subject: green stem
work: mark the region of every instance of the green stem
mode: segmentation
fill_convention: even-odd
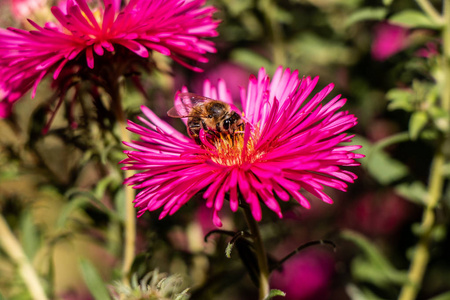
[[[420,231],[420,238],[415,250],[408,274],[408,282],[404,284],[400,293],[399,300],[411,300],[415,299],[420,289],[421,284],[429,259],[429,247],[431,239],[431,234],[435,221],[435,217],[434,210],[438,203],[442,195],[444,179],[443,168],[445,157],[442,151],[442,146],[445,143],[441,143],[433,159],[431,170],[429,185],[428,197],[425,210],[423,214]]]
[[[20,274],[24,281],[28,289],[30,294],[34,300],[46,300],[48,299],[40,282],[39,278],[37,274],[24,252],[19,242],[11,231],[3,216],[0,213],[0,244],[6,253],[17,266],[19,270]]]
[[[135,196],[135,192],[131,186],[125,186],[125,201],[124,206],[125,212],[124,235],[125,242],[122,266],[123,283],[129,283],[130,273],[131,267],[135,257],[136,227],[136,214],[133,202]],[[112,99],[112,109],[114,110],[120,130],[120,139],[125,142],[131,142],[130,134],[126,128],[127,124],[125,113],[124,113],[121,101],[120,93],[117,89],[117,95],[111,95]],[[125,170],[124,173],[125,178],[133,176],[134,172],[131,170]]]
[[[242,205],[244,212],[245,218],[251,233],[254,244],[254,246],[260,273],[259,274],[259,300],[265,300],[269,294],[270,290],[268,278],[269,278],[269,274],[268,263],[266,253],[263,245],[259,227],[257,222],[254,218],[248,205]]]
[[[450,79],[450,0],[445,0],[443,10],[444,8],[444,18],[445,22],[444,27],[442,34],[443,46],[443,56],[444,76],[442,97],[441,101],[442,107],[446,112],[450,112],[450,85],[449,87]]]
[[[286,60],[285,49],[283,41],[283,34],[282,29],[276,17],[277,9],[276,5],[276,1],[270,0],[259,1],[260,9],[265,17],[267,25],[270,29],[273,47],[273,62],[276,67],[286,64]]]
[[[432,238],[432,231],[435,224],[435,215],[434,210],[442,196],[444,180],[444,166],[446,158],[444,153],[446,144],[445,140],[440,140],[431,165],[427,203],[423,215],[420,230],[420,237],[413,256],[408,274],[408,282],[404,284],[399,296],[399,300],[413,300],[417,297],[430,257],[429,249]],[[443,45],[443,50],[442,59],[444,71],[444,77],[441,86],[441,105],[444,110],[450,113],[450,0],[444,0],[443,11],[443,18],[439,15],[431,4],[426,0],[416,0],[421,7],[428,15],[436,20],[439,19],[444,26],[442,33]]]
[[[434,7],[428,0],[416,0],[417,3],[420,7],[434,22],[438,24],[442,24],[443,23],[443,19],[442,17],[439,13]]]

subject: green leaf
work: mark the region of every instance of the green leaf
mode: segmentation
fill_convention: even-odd
[[[101,199],[104,197],[106,190],[109,187],[107,186],[114,185],[116,182],[116,178],[115,178],[112,176],[108,176],[103,178],[96,184],[93,194],[96,199]]]
[[[239,48],[241,49],[236,49],[232,51],[231,55],[231,61],[232,61],[247,67],[251,70],[257,71],[260,67],[264,67],[268,72],[272,72],[273,67],[271,62],[266,58],[258,54],[253,51],[247,49]]]
[[[383,7],[369,7],[358,10],[350,15],[345,22],[345,27],[347,27],[354,24],[358,22],[369,20],[382,20],[386,17],[387,11],[387,9]]]
[[[225,253],[227,258],[231,258],[231,253],[234,246],[234,243],[228,243],[226,249]]]
[[[40,237],[36,227],[33,221],[33,217],[32,216],[31,211],[27,210],[21,215],[20,222],[21,220],[21,231],[22,235],[21,242],[23,246],[25,252],[30,261],[32,261],[36,253],[39,248],[40,242]]]
[[[385,300],[381,298],[380,298],[374,294],[369,289],[365,288],[359,288],[355,285],[351,284],[348,284],[346,288],[347,293],[349,296],[351,300]]]
[[[126,215],[125,209],[123,209],[125,206],[125,200],[126,202],[125,195],[125,189],[119,189],[115,195],[114,200],[115,205],[117,213],[115,214],[117,217],[119,221],[120,219],[123,223],[126,219]]]
[[[440,107],[436,106],[432,106],[427,111],[431,117],[433,121],[433,122],[437,128],[438,129],[443,132],[448,132],[450,129],[450,125],[449,127],[450,121],[449,113]]]
[[[392,4],[393,0],[383,0],[383,5],[388,6],[390,6]]]
[[[427,196],[428,194],[426,186],[421,182],[420,181],[416,181],[412,183],[405,183],[397,185],[395,188],[396,193],[410,201],[423,205],[426,203]]]
[[[413,103],[414,99],[414,96],[411,90],[401,89],[392,89],[387,92],[386,97],[388,101],[391,101],[388,105],[388,109],[391,110],[401,109],[409,112],[413,111],[414,107]]]
[[[280,290],[275,289],[271,289],[268,296],[263,300],[269,300],[277,296],[280,296],[285,297],[286,295],[286,293]]]
[[[409,171],[406,165],[405,165],[399,161],[392,158],[380,148],[373,145],[366,139],[360,136],[356,136],[352,139],[352,143],[358,145],[362,145],[362,149],[356,152],[362,153],[360,152],[366,153],[366,157],[359,160],[362,164],[375,179],[383,185],[387,185],[404,177],[409,174]]]
[[[426,125],[428,121],[428,114],[424,111],[415,111],[411,116],[409,123],[409,133],[412,140],[416,140],[422,130]]]
[[[443,293],[439,295],[429,299],[430,300],[450,300],[450,291]]]
[[[73,212],[86,206],[90,201],[91,200],[85,197],[77,197],[72,200],[65,205],[62,209],[56,224],[57,224],[57,228],[63,228],[65,225],[67,221]]]
[[[76,188],[72,189],[65,193],[65,197],[70,199],[71,198],[75,199],[80,198],[86,199],[87,202],[108,215],[111,219],[116,220],[120,220],[120,217],[117,212],[112,209],[108,207],[100,200],[96,196],[97,193],[103,197],[106,187],[107,183],[108,185],[112,180],[111,184],[115,184],[114,179],[104,180],[102,179],[94,189],[94,192],[86,191],[82,191]]]
[[[419,11],[415,10],[404,10],[390,17],[389,20],[393,24],[405,27],[412,28],[426,28],[437,29],[441,27],[441,25],[436,23],[426,15]]]
[[[390,264],[390,263],[382,254],[375,245],[370,242],[366,237],[356,232],[348,230],[342,231],[342,237],[355,243],[364,252],[364,256],[355,258],[352,264],[352,272],[357,279],[372,283],[380,287],[385,287],[390,285],[393,283],[399,285],[404,284],[407,280],[407,272],[398,270]]]
[[[94,299],[100,300],[104,300],[111,299],[103,281],[95,268],[89,261],[85,259],[81,259],[79,263],[80,268],[82,276],[86,284]]]

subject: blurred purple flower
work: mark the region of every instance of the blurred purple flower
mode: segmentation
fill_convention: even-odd
[[[331,281],[334,271],[334,260],[331,255],[322,251],[304,250],[288,260],[283,266],[282,271],[276,270],[271,274],[270,281],[270,285],[272,289],[278,289],[286,293],[286,297],[281,298],[287,300],[306,300],[329,299],[329,295],[331,287]]]
[[[357,178],[351,171],[341,170],[341,166],[357,166],[355,159],[363,156],[352,152],[361,146],[340,144],[350,142],[352,137],[343,132],[356,125],[356,117],[345,111],[337,112],[347,101],[337,96],[325,104],[321,103],[334,87],[330,84],[306,101],[317,84],[318,78],[298,78],[298,71],[283,70],[280,66],[271,81],[263,68],[256,77],[251,75],[247,91],[241,91],[242,114],[246,122],[244,131],[209,139],[200,134],[202,145],[183,135],[162,120],[146,107],[141,108],[147,119],[138,118],[145,126],[129,121],[129,130],[139,135],[142,140],[125,144],[135,150],[125,151],[128,157],[122,161],[125,169],[141,171],[126,179],[125,183],[142,190],[137,194],[135,202],[141,216],[146,210],[153,211],[163,207],[160,218],[174,213],[196,194],[205,189],[203,194],[207,207],[214,208],[213,219],[216,226],[222,226],[218,214],[224,203],[225,194],[229,193],[231,211],[236,211],[240,205],[239,194],[249,207],[257,221],[262,219],[261,201],[281,218],[282,212],[275,195],[285,202],[292,197],[305,208],[311,207],[308,201],[300,192],[302,188],[327,203],[332,203],[332,199],[323,191],[325,185],[345,192],[347,186],[346,182],[352,182]],[[224,81],[219,81],[217,89],[205,80],[203,96],[234,104]]]
[[[380,61],[385,60],[404,49],[408,46],[409,42],[408,38],[409,32],[407,28],[402,27],[383,22],[376,25],[374,29],[374,36],[372,44],[371,52],[373,59]]]
[[[53,79],[62,81],[60,89],[63,94],[70,84],[66,78],[70,76],[83,78],[82,71],[96,69],[99,73],[117,77],[130,71],[130,65],[140,58],[148,58],[153,50],[168,56],[179,63],[196,71],[201,69],[186,63],[185,59],[203,63],[208,61],[204,55],[208,52],[215,52],[214,44],[202,38],[217,36],[216,28],[219,23],[211,18],[216,9],[212,6],[202,7],[204,0],[183,1],[179,0],[132,0],[120,11],[116,1],[104,0],[104,5],[93,10],[89,8],[86,0],[68,0],[65,12],[58,7],[52,7],[52,12],[59,23],[47,22],[43,28],[30,20],[29,21],[37,30],[29,31],[14,28],[0,29],[0,85],[5,90],[2,107],[9,107],[22,96],[31,89],[34,98],[38,84],[47,74],[53,74]],[[98,82],[109,79],[95,77]]]

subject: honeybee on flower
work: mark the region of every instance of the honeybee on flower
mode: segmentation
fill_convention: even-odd
[[[187,118],[187,132],[198,144],[202,144],[199,137],[200,131],[203,130],[214,135],[227,134],[233,135],[237,131],[242,131],[244,127],[245,123],[241,116],[236,111],[237,109],[233,106],[225,102],[198,95],[191,93],[181,93],[177,96],[181,99],[181,104],[176,105],[168,111],[168,115],[175,118]]]
[[[217,134],[217,123],[203,124],[201,118],[196,119],[190,110],[176,114],[188,117],[184,119],[190,137],[184,135],[162,120],[146,107],[140,107],[146,118],[138,117],[143,125],[128,121],[129,130],[139,135],[141,140],[125,144],[133,149],[124,151],[128,157],[122,161],[123,169],[137,170],[136,174],[126,179],[125,183],[140,190],[134,201],[140,216],[147,210],[152,211],[162,208],[160,218],[173,214],[198,193],[203,191],[206,206],[213,209],[213,220],[216,226],[221,226],[219,212],[227,199],[233,212],[243,205],[248,206],[255,220],[262,220],[261,202],[281,218],[283,215],[278,201],[288,201],[292,198],[305,208],[310,208],[310,203],[300,190],[306,191],[327,203],[332,203],[332,199],[324,192],[325,185],[345,192],[348,183],[353,183],[357,176],[341,167],[358,166],[357,159],[364,155],[352,152],[362,146],[348,144],[353,136],[344,132],[358,123],[356,117],[346,111],[337,111],[347,102],[338,95],[326,103],[322,101],[333,89],[332,83],[310,98],[310,94],[318,82],[318,78],[299,77],[297,72],[279,67],[271,80],[264,69],[260,70],[258,76],[250,76],[247,92],[241,92],[242,113],[235,113],[242,117],[233,124],[239,125],[239,134],[235,129],[234,134]],[[217,88],[205,80],[203,96],[210,99],[221,99],[225,107],[233,107],[234,103],[224,81],[219,81]],[[195,98],[184,89],[180,98]],[[185,100],[175,97],[175,106],[182,104]],[[206,138],[209,130],[216,137]],[[204,112],[203,101],[199,110]],[[220,122],[219,130],[225,126]],[[209,100],[205,103],[217,103]]]

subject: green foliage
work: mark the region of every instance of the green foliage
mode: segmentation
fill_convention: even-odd
[[[92,264],[92,263],[84,259],[80,259],[79,266],[84,280],[89,290],[93,296],[97,300],[104,300],[111,299],[107,290],[105,283],[100,276],[100,275]]]
[[[231,253],[234,246],[234,243],[230,243],[232,242],[228,243],[225,251],[225,254],[227,258],[231,258]]]
[[[387,185],[405,177],[409,172],[408,167],[399,161],[392,158],[385,152],[382,147],[372,144],[367,140],[360,136],[358,136],[353,139],[356,144],[362,145],[365,153],[367,153],[366,157],[361,160],[362,165],[369,171],[371,175],[383,185]],[[383,148],[387,146],[386,144],[383,144]]]
[[[411,183],[404,183],[397,185],[396,184],[395,190],[398,194],[407,199],[418,204],[423,205],[425,204],[427,200],[428,194],[426,187],[423,183],[418,181],[415,181]]]
[[[117,281],[112,288],[113,299],[120,300],[139,300],[143,299],[154,300],[187,300],[191,297],[188,293],[189,289],[184,287],[183,279],[178,275],[172,275],[168,276],[167,274],[161,273],[157,270],[147,273],[139,282],[136,274],[132,274],[131,286],[125,285]]]
[[[352,231],[347,230],[341,233],[343,238],[347,239],[353,242],[363,251],[364,255],[355,258],[352,263],[352,273],[355,278],[361,281],[369,282],[370,283],[381,288],[385,288],[394,284],[401,285],[407,281],[407,272],[397,270],[382,253],[378,250],[377,246],[370,242],[367,238],[360,234]]]
[[[351,300],[386,300],[388,299],[384,299],[377,296],[367,288],[360,288],[355,285],[351,284],[347,286],[347,294],[349,295]]]
[[[269,300],[273,298],[278,296],[285,297],[286,295],[287,294],[283,292],[283,291],[275,289],[271,289],[269,295],[263,300]]]
[[[247,67],[255,72],[259,68],[255,66],[260,66],[266,68],[267,72],[273,72],[274,68],[273,67],[268,59],[251,50],[247,49],[242,49],[238,48],[231,51],[231,60],[234,62]]]
[[[445,292],[437,296],[431,298],[428,300],[450,300],[450,290],[449,292]]]
[[[345,26],[347,27],[352,25],[358,22],[370,20],[374,20],[379,21],[383,20],[386,16],[388,11],[386,8],[382,7],[365,7],[367,8],[362,8],[357,10],[348,17],[345,22]]]
[[[21,241],[23,246],[24,251],[30,261],[32,261],[38,250],[41,245],[40,236],[38,231],[34,223],[33,217],[30,210],[27,210],[22,213],[22,215],[20,219],[21,223],[21,229],[22,237]]]
[[[386,94],[386,98],[390,101],[388,105],[388,109],[393,110],[399,109],[404,110],[410,112],[414,110],[414,105],[413,101],[414,97],[412,92],[411,90],[394,88],[394,89],[389,90]]]
[[[394,24],[406,27],[413,28],[424,28],[437,29],[441,27],[441,24],[437,24],[425,14],[419,11],[415,10],[404,10],[396,14],[395,14],[389,18],[389,21]]]
[[[412,114],[412,115],[410,119],[409,126],[409,133],[412,140],[416,140],[418,137],[420,133],[424,128],[426,125],[428,121],[428,115],[426,112],[422,111],[417,111]]]

